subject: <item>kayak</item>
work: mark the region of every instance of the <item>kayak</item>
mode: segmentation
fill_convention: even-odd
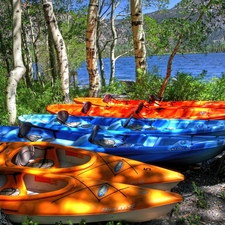
[[[67,130],[62,129],[59,131],[60,130],[50,129],[43,129],[39,127],[35,127],[30,123],[26,123],[21,124],[21,126],[0,126],[0,142],[10,142],[29,141],[33,142],[38,141],[43,141],[50,142],[55,140],[56,139],[61,139],[74,140],[78,138],[83,134],[86,134],[87,132],[81,133],[83,132],[70,132]]]
[[[130,134],[128,133],[137,134],[143,133],[154,134],[183,134],[212,135],[225,136],[225,120],[205,120],[171,119],[152,119],[148,118],[142,119],[136,119],[132,117],[128,118],[93,117],[81,116],[70,116],[67,111],[60,111],[56,114],[27,114],[19,116],[18,119],[21,122],[29,122],[34,126],[49,129],[60,130],[64,130],[68,129],[72,132],[92,132],[93,127],[96,125],[100,125],[101,129],[106,130],[115,134]]]
[[[50,113],[55,114],[63,110],[67,111],[70,115],[77,116],[100,116],[105,117],[124,118],[128,118],[132,116],[136,118],[165,118],[170,119],[174,118],[185,119],[197,119],[202,120],[202,119],[206,120],[217,119],[225,119],[225,108],[222,109],[218,108],[194,107],[189,106],[187,107],[158,107],[146,106],[141,102],[138,107],[136,106],[100,106],[94,105],[93,106],[91,102],[87,102],[83,104],[57,104],[47,105],[46,110]]]
[[[122,157],[107,154],[93,151],[88,151],[83,149],[59,145],[51,143],[45,142],[0,142],[0,167],[29,168],[29,171],[34,171],[38,169],[41,172],[46,173],[63,174],[75,176],[77,178],[83,178],[87,177],[92,179],[137,185],[159,189],[170,190],[180,182],[184,180],[184,176],[180,173],[175,171],[129,159]]]
[[[32,218],[32,220],[39,224],[57,224],[60,220],[60,223],[65,224],[69,222],[79,224],[83,219],[87,222],[117,221],[140,222],[148,221],[169,213],[177,203],[182,202],[182,196],[176,193],[160,190],[147,188],[131,185],[98,180],[94,180],[86,178],[81,179],[74,176],[70,176],[47,173],[40,173],[39,170],[33,171],[15,168],[0,168],[0,207],[8,217],[12,223],[22,223],[27,221],[27,217]]]
[[[159,162],[192,164],[206,161],[220,154],[225,148],[225,136],[189,135],[180,135],[144,134],[114,134],[105,130],[101,130],[100,126],[95,125],[91,133],[74,132],[63,130],[63,134],[68,133],[63,139],[53,136],[53,134],[47,138],[47,141],[52,143],[83,148],[87,150],[101,152],[113,155],[116,155],[132,159],[147,163]],[[1,139],[1,142],[26,142],[29,136],[35,137],[35,133],[32,133],[32,128],[28,126],[22,126],[17,128],[17,131],[14,131],[14,136],[5,134]],[[43,141],[43,137],[39,136],[35,141]],[[64,136],[59,129],[58,136]],[[46,129],[42,129],[38,128],[43,131]],[[45,137],[44,141],[46,141]]]
[[[79,116],[97,116],[112,117],[127,118],[135,111],[137,107],[135,106],[126,106],[122,107],[118,106],[105,106],[107,107],[98,106],[94,105],[89,102],[87,102],[82,105],[83,104],[68,103],[70,104],[52,104],[47,106],[46,109],[48,112],[53,114],[58,113],[58,112],[63,110],[67,111],[70,115]]]
[[[85,102],[90,102],[94,105],[103,106],[111,105],[126,106],[137,106],[141,103],[142,103],[147,106],[172,107],[196,107],[217,108],[225,108],[225,101],[204,101],[196,100],[176,101],[159,101],[152,95],[151,94],[148,100],[123,99],[119,99],[112,96],[114,95],[106,94],[103,98],[91,97],[77,97],[73,99],[75,103],[80,104],[87,103]]]
[[[137,106],[142,102],[146,104],[148,104],[149,103],[145,100],[126,99],[116,99],[113,95],[107,94],[102,98],[92,97],[77,97],[73,99],[76,104],[83,104],[87,102],[91,102],[93,105],[102,106],[114,105],[123,106],[129,105],[133,106]]]

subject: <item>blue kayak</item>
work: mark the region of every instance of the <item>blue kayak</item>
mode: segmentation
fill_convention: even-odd
[[[103,152],[109,154],[116,155],[149,163],[159,162],[192,164],[205,161],[213,158],[225,150],[225,137],[223,136],[175,135],[168,135],[156,134],[152,135],[146,134],[114,134],[105,130],[102,130],[99,125],[95,125],[91,133],[79,132],[74,132],[70,130],[64,130],[54,131],[32,127],[30,123],[26,122],[19,127],[0,127],[1,138],[0,142],[18,142],[31,140],[38,141],[46,141],[67,146],[72,146],[81,148],[92,151]],[[6,131],[8,128],[8,132],[2,132],[1,130]]]
[[[58,130],[64,129],[65,130],[70,129],[74,131],[85,132],[91,132],[95,125],[100,125],[101,129],[106,130],[115,134],[131,134],[129,133],[138,134],[142,133],[159,134],[186,134],[209,135],[216,135],[221,136],[225,135],[225,120],[200,120],[178,119],[137,119],[130,117],[129,119],[97,117],[77,116],[70,116],[66,111],[62,111],[57,114],[32,114],[22,115],[18,117],[19,121],[24,122],[29,122],[38,127],[47,128]]]
[[[74,140],[80,137],[81,133],[75,132],[68,132],[68,130],[63,130],[45,129],[31,126],[33,125],[31,124],[26,122],[19,126],[0,126],[0,142],[7,142],[28,141],[32,142],[39,141],[53,142],[55,139],[61,139]],[[85,133],[82,134],[86,134],[86,131]]]

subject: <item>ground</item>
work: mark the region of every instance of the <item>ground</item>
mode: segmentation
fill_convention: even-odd
[[[174,208],[172,212],[168,215],[158,219],[143,223],[139,223],[142,225],[199,225],[203,224],[206,225],[225,225],[225,165],[221,163],[222,154],[214,159],[199,165],[171,166],[175,169],[185,175],[185,180],[181,182],[174,188],[171,190],[182,195],[184,200]]]

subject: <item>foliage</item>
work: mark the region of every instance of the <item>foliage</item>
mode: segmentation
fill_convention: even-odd
[[[3,90],[6,90],[7,84],[7,82],[6,69],[1,66],[0,67],[0,90],[2,90],[2,91],[1,95],[0,96],[0,103],[1,101],[0,108],[0,125],[7,124],[8,122],[8,115],[6,101],[6,92],[4,91]]]
[[[150,94],[156,94],[156,90],[158,92],[159,89],[163,79],[157,74],[157,70],[155,70],[147,75],[142,73],[143,74],[139,74],[139,76],[142,81],[141,83],[134,83],[131,90],[128,94],[130,98],[135,99],[143,99],[148,100]]]
[[[114,78],[112,83],[106,87],[104,88],[102,88],[101,92],[102,94],[107,92],[117,94],[122,94],[126,93],[126,89],[127,87],[126,83],[122,82],[119,80],[115,78]]]
[[[38,222],[34,222],[32,218],[33,217],[30,217],[28,216],[25,221],[20,224],[25,225],[38,225]]]
[[[87,20],[86,22],[87,10],[85,9],[80,9],[82,10],[75,12],[77,13],[71,12],[67,15],[68,19],[65,19],[65,15],[61,22],[59,22],[59,26],[63,36],[67,50],[68,57],[69,61],[69,65],[70,71],[73,71],[80,67],[83,62],[84,61],[86,56],[85,47],[85,40],[86,28]]]
[[[205,93],[205,89],[207,84],[205,80],[204,80],[206,73],[203,71],[201,74],[195,77],[191,76],[191,74],[187,74],[180,72],[177,73],[176,76],[171,78],[170,81],[169,85],[167,87],[167,91],[166,91],[164,96],[164,100],[170,99],[175,100],[195,100],[200,99],[202,100],[200,96],[204,93]]]
[[[225,200],[225,190],[223,190],[218,197],[224,200]]]
[[[194,190],[192,191],[196,194],[197,198],[197,206],[201,208],[205,209],[209,206],[208,205],[204,191],[199,188],[195,183],[196,182],[192,182],[192,186]]]
[[[156,55],[154,54],[160,55],[165,53],[165,49],[169,44],[169,40],[167,34],[168,30],[166,29],[164,30],[160,24],[154,19],[150,17],[145,15],[144,18],[144,23],[146,42],[146,46],[148,55]]]
[[[50,81],[46,82],[44,87],[38,82],[34,83],[32,89],[27,87],[23,81],[19,82],[17,93],[17,112],[18,116],[23,114],[42,113],[46,113],[46,106],[50,104],[63,103],[63,93],[62,93],[60,80],[57,80],[53,89]],[[0,106],[0,125],[8,125],[8,117],[6,105],[6,94],[4,91],[4,94],[0,96],[0,99],[2,103]],[[71,97],[82,96],[87,96],[88,90],[86,89],[81,89],[77,87],[75,88],[71,87]],[[0,87],[3,90],[5,90],[6,81],[5,77],[1,78]]]
[[[197,225],[201,224],[201,217],[198,215],[194,215],[190,214],[187,218],[188,224],[193,225]]]
[[[165,91],[165,96],[164,100],[216,100],[225,100],[225,74],[220,78],[213,78],[207,82],[205,81],[206,71],[204,71],[196,77],[182,72],[177,73],[175,77],[171,78]],[[33,83],[32,89],[27,87],[22,79],[19,83],[17,93],[17,99],[18,115],[34,113],[46,113],[46,106],[50,104],[63,103],[63,97],[60,80],[57,80],[53,89],[52,86],[51,81],[46,80],[44,88],[38,81],[34,82]],[[142,74],[143,83],[139,84],[130,81],[121,81],[116,78],[112,84],[101,90],[101,96],[105,93],[110,93],[122,95],[123,94],[127,94],[128,98],[135,99],[143,99],[148,100],[150,94],[154,94],[156,96],[159,91],[163,78],[159,75],[156,68],[152,72],[147,75]],[[8,125],[8,119],[6,103],[6,94],[4,91],[0,98],[2,103],[0,106],[0,125]],[[70,95],[72,100],[75,97],[88,96],[88,87],[80,87],[76,85],[70,87]],[[6,71],[0,68],[0,86],[1,90],[5,90],[7,83]]]

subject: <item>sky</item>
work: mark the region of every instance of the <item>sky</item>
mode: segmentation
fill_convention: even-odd
[[[170,2],[168,6],[168,9],[170,9],[174,7],[177,3],[181,2],[181,0],[171,0],[168,2]],[[157,10],[158,9],[153,10],[155,9],[142,9],[144,14],[147,13],[153,12]]]
[[[169,6],[168,7],[169,9],[174,7],[175,5],[181,1],[182,0],[170,0]]]

